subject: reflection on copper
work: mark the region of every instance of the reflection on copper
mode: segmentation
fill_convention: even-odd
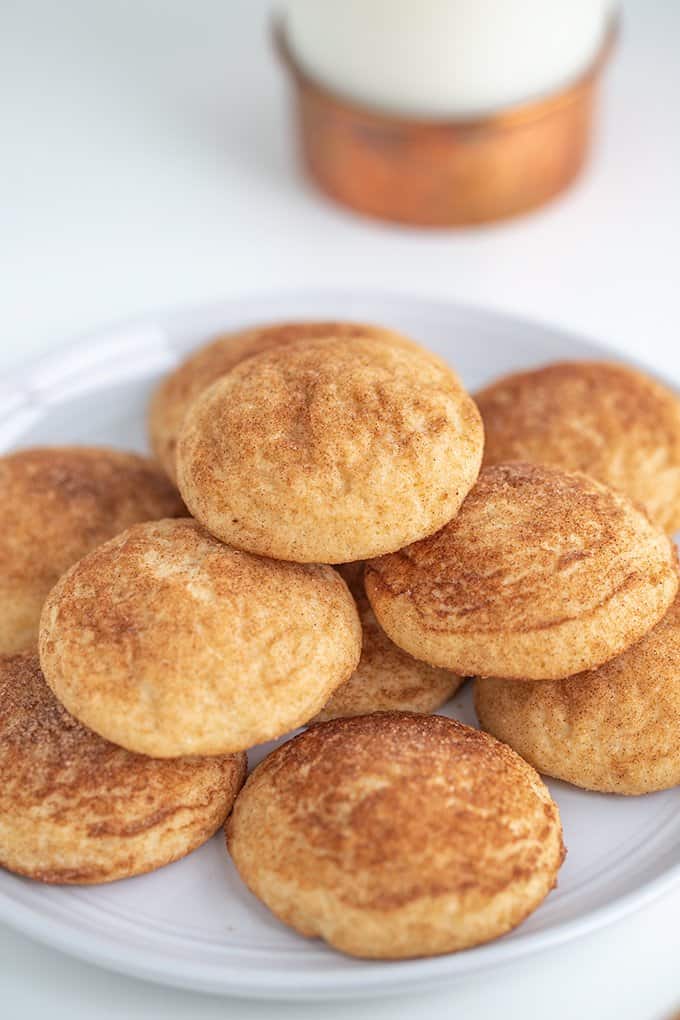
[[[475,224],[506,218],[542,205],[570,185],[584,164],[589,148],[597,86],[618,32],[613,24],[593,64],[574,83],[545,97],[491,115],[470,119],[434,120],[407,118],[378,112],[327,90],[304,72],[289,49],[282,23],[274,26],[275,41],[293,83],[301,151],[308,172],[320,188],[332,198],[366,215],[414,225],[455,226]]]

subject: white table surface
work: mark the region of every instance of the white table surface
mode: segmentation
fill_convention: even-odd
[[[470,232],[419,232],[367,222],[332,206],[303,183],[293,161],[285,83],[269,51],[266,0],[60,0],[6,0],[0,7],[0,290],[1,303],[0,368],[93,327],[149,308],[300,287],[358,286],[411,292],[487,305],[571,327],[644,358],[680,380],[680,195],[680,59],[680,4],[675,0],[634,0],[626,4],[621,46],[607,78],[593,163],[585,179],[563,200],[523,220]],[[502,1011],[503,1018],[529,1017],[661,1020],[680,1006],[677,919],[680,909],[679,891],[608,930],[500,971],[415,998],[318,1006],[228,1001],[158,988],[80,964],[0,927],[0,1013],[3,1017],[148,1018],[375,1017],[404,1018],[454,1016],[477,1020]]]

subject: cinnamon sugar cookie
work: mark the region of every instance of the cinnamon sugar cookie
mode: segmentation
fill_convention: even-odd
[[[271,561],[222,545],[191,519],[177,519],[135,526],[91,553],[64,575],[50,594],[43,611],[40,638],[41,664],[48,682],[67,709],[96,732],[130,750],[161,757],[241,751],[308,722],[355,669],[361,649],[361,630],[355,604],[342,578],[331,567]]]
[[[191,513],[220,540],[261,555],[301,562],[341,563],[391,551],[438,529],[455,514],[478,474],[484,437],[477,409],[469,396],[442,367],[417,350],[356,337],[340,344],[332,340],[307,341],[258,355],[240,364],[203,393],[187,413],[178,449],[178,482]]]
[[[186,512],[176,491],[151,461],[138,455],[105,448],[67,446],[24,449],[0,458],[0,653],[11,653],[37,646],[40,612],[48,592],[67,568],[95,547],[136,522],[178,515]]]
[[[510,930],[535,910],[554,885],[564,852],[558,809],[537,773],[509,748],[481,732],[444,717],[398,713],[379,713],[317,724],[271,753],[250,775],[227,825],[228,847],[238,871],[249,888],[279,919],[305,936],[320,937],[339,950],[355,956],[392,959],[442,954],[486,942]]]
[[[180,858],[206,841],[223,823],[245,778],[246,757],[242,754],[208,758],[184,758],[162,761],[135,754],[113,745],[78,723],[58,702],[43,679],[35,653],[0,657],[0,866],[43,882],[78,884],[107,882],[151,871]]]
[[[505,376],[476,395],[486,430],[485,465],[517,460],[549,464],[569,470],[579,470],[627,494],[633,500],[645,505],[652,518],[668,533],[680,528],[680,401],[675,393],[636,369],[617,363],[580,361],[554,363],[538,369]]]
[[[603,664],[641,638],[661,618],[675,597],[678,585],[675,551],[669,539],[628,499],[583,475],[535,465],[516,463],[485,468],[457,516],[438,533],[399,552],[367,563],[365,574],[366,590],[379,622],[394,642],[416,657],[466,675],[482,675],[526,679],[559,679]]]
[[[484,728],[511,746],[541,772],[586,789],[619,794],[643,794],[680,785],[680,601],[677,597],[667,614],[640,642],[599,668],[564,680],[520,683],[498,679],[479,679],[475,685],[475,709]]]
[[[170,478],[176,481],[176,447],[184,419],[190,406],[206,388],[248,357],[302,340],[328,338],[340,341],[354,337],[371,338],[416,350],[422,350],[416,343],[392,330],[376,326],[342,321],[302,321],[261,325],[240,331],[222,334],[193,352],[172,372],[164,378],[155,391],[149,409],[149,435],[152,448],[161,465]],[[438,358],[428,352],[429,356],[438,362]]]
[[[362,649],[359,664],[350,678],[336,690],[315,721],[387,711],[433,712],[453,696],[465,679],[450,671],[433,667],[408,655],[390,640],[378,623],[366,596],[363,583],[363,563],[342,565],[339,569],[355,599],[362,626]]]

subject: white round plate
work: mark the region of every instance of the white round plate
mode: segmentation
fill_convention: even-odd
[[[119,971],[176,986],[249,997],[334,998],[412,990],[499,965],[575,937],[624,915],[680,881],[680,789],[639,798],[621,798],[586,793],[556,782],[549,784],[562,812],[568,855],[556,889],[520,928],[493,943],[453,955],[405,962],[370,962],[346,958],[285,928],[241,885],[219,835],[189,857],[150,875],[98,887],[48,887],[0,871],[0,918],[23,931],[66,952]],[[44,443],[88,442],[145,450],[145,408],[151,386],[186,352],[217,332],[263,321],[297,318],[349,318],[386,324],[410,334],[453,362],[471,390],[501,373],[558,358],[594,358],[605,354],[599,345],[544,326],[516,321],[472,309],[401,297],[330,293],[259,298],[148,317],[91,335],[7,378],[0,385],[0,449]],[[446,712],[474,725],[476,721],[466,689],[448,705]],[[251,764],[260,759],[265,748],[250,753]]]

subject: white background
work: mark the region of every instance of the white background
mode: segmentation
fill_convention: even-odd
[[[302,182],[294,162],[285,82],[272,56],[266,29],[270,3],[259,0],[3,0],[0,14],[0,369],[90,328],[150,308],[301,287],[356,287],[390,289],[493,306],[575,329],[639,356],[680,380],[680,3],[674,0],[635,0],[625,4],[622,41],[605,83],[600,128],[589,173],[570,194],[544,211],[513,223],[462,233],[409,231],[361,220],[327,203]],[[663,1020],[680,1007],[679,892],[606,931],[489,975],[416,998],[318,1006],[243,1003],[160,989],[79,964],[0,928],[0,1016],[80,1019],[96,1017],[232,1018],[381,1017],[529,1017]]]

